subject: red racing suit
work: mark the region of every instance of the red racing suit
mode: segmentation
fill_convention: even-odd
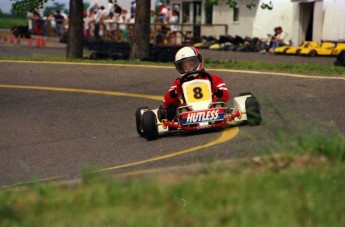
[[[216,100],[221,99],[225,104],[230,98],[230,94],[222,78],[215,74],[211,74],[212,80],[212,88],[211,86],[212,92],[213,102],[218,101]],[[173,105],[177,107],[180,106],[180,99],[183,93],[182,88],[180,82],[180,78],[177,78],[172,85],[168,91],[164,96],[163,104],[163,108],[166,109],[169,105]],[[194,79],[208,79],[204,77],[203,77],[199,75]]]

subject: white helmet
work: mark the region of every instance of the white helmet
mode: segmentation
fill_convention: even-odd
[[[179,73],[182,76],[188,72],[196,71],[199,70],[203,70],[203,64],[202,57],[200,52],[197,48],[188,46],[184,47],[177,51],[176,55],[175,56],[175,65],[176,69]]]

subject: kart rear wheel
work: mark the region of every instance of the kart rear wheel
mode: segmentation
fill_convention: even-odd
[[[156,116],[154,112],[150,111],[145,111],[142,116],[142,120],[143,136],[148,140],[153,140],[157,139],[158,135],[158,129],[156,121]]]
[[[260,125],[260,124],[262,120],[261,112],[261,108],[259,103],[255,96],[251,96],[246,99],[245,104],[247,117],[247,121],[249,125],[253,126]]]
[[[137,131],[140,136],[144,136],[142,124],[142,117],[141,110],[146,109],[148,109],[148,107],[144,106],[146,107],[140,107],[136,110],[135,114],[136,122],[136,127]]]

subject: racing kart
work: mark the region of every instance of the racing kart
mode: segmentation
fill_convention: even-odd
[[[261,107],[256,97],[249,92],[242,93],[233,99],[234,103],[233,108],[228,107],[224,102],[212,102],[212,78],[210,74],[202,70],[188,73],[183,76],[180,81],[183,92],[181,100],[181,104],[176,110],[176,116],[171,120],[167,119],[165,110],[161,107],[153,109],[146,107],[141,107],[137,109],[135,113],[136,121],[136,126],[138,134],[148,140],[155,140],[161,135],[168,133],[186,131],[188,132],[216,128],[220,128],[241,123],[247,123],[252,126],[260,124],[262,119],[261,114]],[[206,79],[194,79],[194,74],[198,74]]]

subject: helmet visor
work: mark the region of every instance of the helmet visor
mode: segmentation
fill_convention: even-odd
[[[184,74],[188,72],[195,71],[198,67],[200,63],[197,57],[198,56],[193,56],[193,57],[182,59],[176,62],[175,61],[175,66],[177,70],[180,74]]]

